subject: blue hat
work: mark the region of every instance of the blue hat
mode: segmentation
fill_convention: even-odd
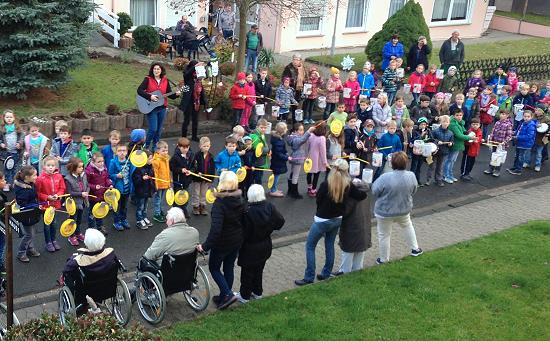
[[[135,143],[139,142],[145,139],[146,137],[146,133],[144,129],[135,129],[131,131],[130,137],[131,141]]]

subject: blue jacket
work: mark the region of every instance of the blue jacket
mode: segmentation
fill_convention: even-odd
[[[58,156],[62,159],[58,161],[59,165],[59,172],[65,177],[68,173],[66,166],[71,158],[75,155],[78,150],[78,144],[73,141],[72,139],[66,144],[64,150],[63,145],[61,138],[55,138],[52,143],[51,154],[53,156]],[[64,152],[61,152],[62,148]]]
[[[361,90],[360,94],[362,95],[366,95],[370,97],[371,89],[375,88],[375,83],[374,76],[370,73],[366,74],[366,75],[361,72],[362,73],[358,73],[357,80],[359,82],[361,89],[369,89],[367,90]]]
[[[494,92],[496,95],[497,91],[497,86],[500,85],[506,85],[507,83],[507,78],[506,74],[499,75],[495,73],[488,79],[487,84],[488,85],[490,85],[494,87]]]
[[[272,150],[271,168],[274,174],[283,174],[288,171],[287,166],[288,156],[286,148],[285,143],[282,137],[272,134],[271,138]]]
[[[369,119],[373,119],[373,108],[372,106],[368,106],[366,111],[362,111],[360,107],[356,110],[356,114],[359,120],[361,120],[362,124],[363,125],[366,120]]]
[[[391,59],[391,55],[399,58],[403,58],[404,54],[404,49],[403,44],[399,42],[394,46],[392,42],[393,41],[387,41],[382,50],[383,60],[381,69],[384,70],[387,68]]]
[[[111,160],[115,157],[115,153],[113,152],[110,144],[108,144],[101,149],[101,153],[103,154],[104,158],[105,165],[110,165]]]
[[[377,147],[380,148],[387,147],[391,146],[393,148],[389,148],[380,150],[380,151],[384,156],[385,160],[389,154],[403,150],[403,146],[399,137],[396,133],[394,134],[386,133],[381,136],[377,143]]]
[[[444,129],[441,125],[439,128],[434,130],[432,134],[433,139],[436,144],[436,146],[439,141],[444,142],[454,142],[454,134],[448,129]],[[451,147],[447,144],[441,144],[443,145],[438,145],[438,150],[437,154],[440,155],[444,156],[449,154],[450,150]]]
[[[128,162],[123,175],[126,175],[122,178],[118,178],[117,175],[121,172],[123,167],[126,162],[124,161],[122,162],[118,160],[118,157],[114,157],[111,161],[108,168],[109,176],[113,184],[113,187],[119,190],[121,194],[128,194],[133,193],[133,189],[132,174],[136,168],[129,162]],[[125,189],[125,181],[127,181],[126,192]]]
[[[233,154],[229,155],[227,149],[225,149],[219,153],[214,160],[216,168],[217,173],[220,174],[222,169],[226,169],[230,171],[236,172],[241,166],[241,159],[239,155],[236,150]]]
[[[535,142],[536,132],[536,121],[532,120],[528,122],[522,122],[516,131],[517,141],[516,147],[523,149],[528,149],[532,148]]]

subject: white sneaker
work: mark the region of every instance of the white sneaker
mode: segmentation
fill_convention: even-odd
[[[258,300],[263,298],[263,295],[257,295],[253,293],[251,293],[251,299]]]
[[[3,186],[3,190],[4,192],[8,192],[10,191],[10,187],[9,184],[5,184],[4,188]]]
[[[234,292],[234,294],[237,298],[237,299],[239,302],[244,304],[249,302],[249,300],[244,299],[240,294],[240,292]]]
[[[527,163],[523,163],[523,168],[529,168],[529,164]]]
[[[533,169],[537,172],[540,172],[541,168],[540,166],[537,166]]]

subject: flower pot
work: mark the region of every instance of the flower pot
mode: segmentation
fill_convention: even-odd
[[[55,130],[54,129],[54,122],[50,117],[44,116],[33,116],[29,118],[29,120],[39,126],[40,131],[44,136],[49,137],[53,136]]]
[[[72,121],[72,128],[73,132],[80,133],[85,129],[86,129],[90,130],[92,126],[92,119],[85,114],[81,111],[77,111],[72,113],[69,115],[73,120]]]
[[[56,125],[58,121],[64,121],[68,124],[67,125],[71,130],[72,133],[73,129],[73,122],[71,121],[75,120],[69,115],[64,114],[66,113],[52,113],[50,116],[51,118],[54,122],[54,131],[55,129],[55,125]]]
[[[142,128],[144,119],[144,114],[135,109],[133,109],[125,112],[127,113],[126,120],[126,127],[131,129],[135,129]]]
[[[119,48],[129,49],[132,45],[132,39],[128,37],[121,37],[121,38],[119,41]]]
[[[99,112],[90,112],[88,114],[92,120],[92,130],[96,132],[103,132],[108,131],[110,126],[110,122],[109,118],[106,114]]]
[[[22,132],[28,132],[29,124],[30,123],[28,119],[26,118],[19,118],[18,121],[20,127]]]
[[[108,115],[110,124],[109,123],[110,129],[111,130],[117,130],[121,131],[125,129],[126,129],[127,114],[122,112],[121,112],[117,115]]]

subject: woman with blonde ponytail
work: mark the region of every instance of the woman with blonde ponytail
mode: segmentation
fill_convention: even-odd
[[[354,185],[348,172],[348,163],[342,159],[337,159],[331,167],[327,180],[320,185],[316,198],[317,206],[316,213],[314,217],[314,221],[309,231],[306,243],[306,266],[304,278],[299,280],[295,280],[295,284],[300,286],[303,285],[313,283],[315,275],[315,253],[316,245],[322,236],[325,240],[325,264],[321,273],[317,275],[317,280],[324,280],[331,276],[335,256],[334,249],[334,242],[344,214],[345,206],[345,201],[349,197],[359,201],[365,199],[367,195],[366,192],[360,190]]]

